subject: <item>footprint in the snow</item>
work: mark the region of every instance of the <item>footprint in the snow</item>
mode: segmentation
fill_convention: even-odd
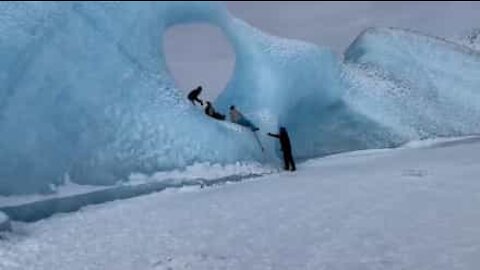
[[[428,172],[426,170],[416,169],[408,169],[403,171],[402,176],[410,177],[415,178],[422,178],[426,176],[427,176]]]
[[[179,256],[175,256],[175,258],[169,257],[163,260],[159,260],[159,261],[153,264],[153,269],[158,270],[183,270],[190,269],[201,270],[224,269],[228,269],[228,261],[226,257],[222,256],[218,256],[201,253],[202,254],[194,254]]]

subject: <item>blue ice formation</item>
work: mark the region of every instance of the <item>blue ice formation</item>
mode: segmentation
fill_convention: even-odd
[[[480,62],[480,53],[461,45],[442,39],[410,31],[390,28],[370,29],[361,34],[345,52],[346,71],[349,85],[343,99],[351,108],[392,131],[405,140],[409,140],[437,136],[456,136],[475,133],[480,131]]]
[[[444,40],[397,29],[371,29],[360,35],[347,51],[343,62],[328,49],[304,42],[284,39],[269,35],[230,15],[222,2],[61,2],[31,3],[1,2],[0,10],[0,194],[48,192],[50,186],[62,183],[66,174],[76,183],[111,184],[126,178],[132,172],[147,173],[181,167],[197,162],[231,163],[238,161],[277,162],[274,156],[277,144],[261,135],[260,139],[267,149],[265,154],[261,152],[252,133],[232,124],[211,120],[185,101],[168,70],[162,48],[163,35],[168,27],[182,23],[208,23],[220,28],[232,45],[236,55],[235,69],[229,84],[216,102],[218,109],[225,112],[232,103],[260,127],[262,133],[273,132],[280,126],[286,126],[291,136],[295,157],[310,157],[357,149],[395,146],[408,140],[425,137],[459,135],[479,132],[479,113],[480,68],[478,52]]]
[[[176,88],[167,68],[162,50],[162,37],[168,27],[177,23],[208,22],[227,27],[231,19],[222,4],[214,3],[153,2],[149,3],[77,2],[20,3],[14,2],[1,2],[0,10],[0,194],[23,193],[48,191],[48,185],[62,183],[66,172],[76,183],[109,184],[125,178],[132,172],[147,173],[185,166],[197,161],[221,163],[229,163],[245,160],[261,160],[263,156],[250,133],[227,124],[210,120],[188,103]]]
[[[301,41],[289,40],[271,36],[256,29],[238,20],[234,20],[236,35],[235,39],[249,46],[242,46],[240,51],[236,52],[237,58],[233,75],[226,88],[217,99],[216,104],[221,110],[228,110],[229,105],[234,105],[244,112],[259,125],[260,129],[266,132],[278,132],[279,126],[287,126],[294,143],[294,152],[299,157],[313,156],[312,151],[318,154],[323,152],[316,144],[319,138],[314,126],[318,123],[320,118],[328,116],[323,112],[340,101],[343,89],[341,77],[342,71],[340,62],[332,50]],[[270,145],[270,149],[275,148],[274,142],[268,138],[263,138],[263,144]]]
[[[360,34],[346,51],[342,65],[328,50],[316,48],[308,50],[292,41],[285,42],[288,52],[304,49],[303,54],[286,57],[274,50],[265,50],[259,45],[262,57],[269,60],[262,63],[261,67],[270,66],[265,74],[255,78],[254,83],[261,86],[242,87],[242,82],[232,81],[218,101],[226,105],[233,100],[242,105],[268,128],[280,125],[288,127],[293,139],[295,157],[305,158],[345,151],[372,148],[394,147],[411,140],[440,136],[457,136],[480,132],[480,56],[478,52],[464,46],[442,39],[407,30],[391,28],[371,28]],[[278,39],[269,39],[268,45],[278,48]],[[300,68],[290,65],[303,61]]]

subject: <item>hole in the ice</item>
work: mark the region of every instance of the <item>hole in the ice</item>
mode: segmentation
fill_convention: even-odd
[[[201,96],[204,99],[213,101],[225,88],[232,75],[235,62],[235,55],[232,46],[220,29],[215,26],[207,24],[188,24],[186,25],[176,25],[169,28],[165,34],[164,39],[164,51],[168,67],[180,90],[186,93],[197,86],[202,85],[204,89]]]

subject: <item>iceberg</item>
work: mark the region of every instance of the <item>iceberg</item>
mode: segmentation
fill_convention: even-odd
[[[0,194],[51,192],[68,179],[78,184],[110,185],[128,179],[132,173],[146,174],[186,167],[196,163],[229,164],[241,162],[279,163],[278,145],[262,134],[275,131],[281,126],[288,127],[296,158],[305,158],[352,150],[396,146],[410,140],[427,137],[467,135],[480,131],[480,58],[478,52],[452,42],[410,31],[386,28],[370,29],[361,34],[345,53],[343,61],[329,49],[305,42],[281,38],[264,33],[230,14],[223,3],[215,2],[27,2],[1,2],[0,10]],[[236,56],[234,71],[229,83],[214,105],[225,113],[230,105],[234,105],[261,129],[260,140],[266,150],[262,152],[253,134],[248,130],[228,122],[213,121],[186,101],[178,89],[167,66],[163,49],[163,35],[169,27],[185,23],[207,23],[219,28],[231,44]]]
[[[168,27],[177,23],[210,22],[221,25],[231,20],[223,4],[215,3],[160,2],[156,3],[108,3],[68,2],[28,3],[2,2],[0,6],[0,57],[0,194],[25,193],[48,191],[51,184],[61,184],[67,175],[78,184],[112,184],[129,176],[133,172],[151,173],[190,165],[195,162],[226,163],[263,160],[263,156],[250,133],[227,123],[212,121],[184,100],[168,71],[162,50],[162,36]]]

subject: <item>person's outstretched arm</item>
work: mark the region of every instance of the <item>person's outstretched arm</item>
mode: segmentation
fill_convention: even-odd
[[[280,138],[280,136],[276,134],[268,133],[267,135],[272,137],[279,138]]]

